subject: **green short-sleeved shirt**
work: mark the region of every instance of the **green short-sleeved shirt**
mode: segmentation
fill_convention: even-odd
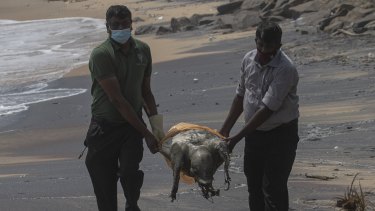
[[[110,101],[106,94],[96,79],[104,79],[112,76],[116,76],[119,82],[122,94],[131,105],[136,113],[140,115],[142,114],[143,99],[142,94],[142,85],[144,77],[150,77],[152,69],[152,60],[149,45],[131,37],[129,41],[131,46],[126,56],[123,52],[119,44],[109,38],[93,50],[90,57],[89,65],[92,81],[91,93],[93,98],[93,101],[91,107],[92,115],[95,117],[100,117],[112,122],[127,122],[120,113]]]

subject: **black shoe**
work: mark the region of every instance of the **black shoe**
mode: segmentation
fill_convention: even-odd
[[[141,211],[139,207],[137,206],[139,205],[133,206],[131,206],[127,203],[126,202],[125,211]]]

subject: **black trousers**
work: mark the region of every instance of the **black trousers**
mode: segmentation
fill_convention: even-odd
[[[247,180],[249,196],[249,206],[251,211],[288,211],[289,207],[289,202],[287,182],[295,159],[297,146],[299,140],[298,133],[298,120],[294,120],[269,131],[256,131],[245,137],[244,170]]]
[[[140,196],[140,192],[143,182],[143,173],[139,168],[139,164],[143,157],[143,138],[141,134],[128,124],[118,124],[111,123],[102,119],[98,119],[92,118],[84,145],[88,146],[88,151],[85,162],[93,185],[99,211],[117,211],[117,183],[119,178],[123,189],[124,194],[126,198],[126,210],[139,210],[137,203]]]

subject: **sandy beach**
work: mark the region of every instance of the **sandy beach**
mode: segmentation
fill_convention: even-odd
[[[375,203],[375,143],[375,56],[375,40],[373,35],[345,36],[335,36],[318,31],[315,26],[299,24],[286,19],[281,24],[283,31],[283,49],[295,62],[300,75],[299,90],[301,116],[299,122],[300,140],[295,163],[289,181],[291,210],[340,210],[335,207],[337,197],[343,196],[355,175],[359,173],[355,186],[361,185],[367,199]],[[83,142],[90,119],[90,91],[66,98],[61,98],[30,105],[28,110],[11,115],[0,116],[0,211],[34,210],[96,210],[95,195],[83,160],[76,159],[83,148]],[[153,57],[152,88],[160,111],[165,117],[165,130],[180,122],[190,122],[218,129],[226,116],[235,93],[235,88],[238,82],[240,63],[245,53],[254,48],[254,29],[229,31],[224,29],[210,30],[196,30],[160,35],[153,33],[136,36],[150,45]],[[104,19],[106,9],[113,4],[126,4],[133,12],[133,17],[140,17],[143,21],[133,23],[135,28],[149,24],[158,24],[169,22],[172,17],[190,17],[194,14],[217,14],[216,7],[230,1],[162,1],[70,0],[66,1],[50,0],[2,0],[0,4],[0,19],[20,21],[72,17],[86,17]],[[220,197],[214,197],[212,203],[201,196],[197,185],[180,184],[177,201],[171,203],[168,196],[172,185],[172,172],[167,166],[160,154],[151,155],[146,148],[141,167],[146,174],[139,204],[142,210],[248,210],[246,181],[243,172],[243,140],[232,153],[230,174],[232,178],[231,189],[227,191],[222,190]],[[72,88],[89,89],[91,84],[88,67],[84,65],[71,71],[62,78],[49,83],[48,88]],[[215,176],[215,187],[224,187],[224,176],[221,168]],[[119,210],[124,209],[125,200],[119,187]],[[241,117],[232,132],[241,128],[244,123]]]

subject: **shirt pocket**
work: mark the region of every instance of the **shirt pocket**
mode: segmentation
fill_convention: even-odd
[[[245,78],[245,87],[248,92],[251,92],[247,94],[250,94],[254,96],[257,96],[259,91],[259,83],[258,74],[254,71],[252,71],[248,73]]]
[[[136,55],[136,62],[135,64],[139,67],[146,67],[148,63],[148,59],[145,54],[144,54],[140,52],[139,51]]]

